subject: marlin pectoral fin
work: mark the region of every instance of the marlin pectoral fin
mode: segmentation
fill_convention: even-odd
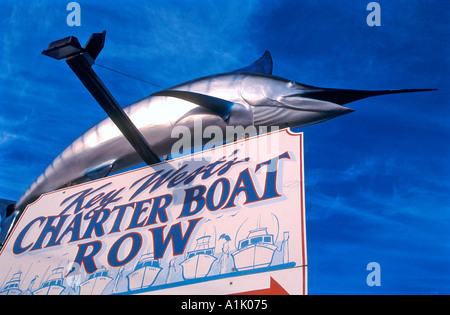
[[[105,177],[109,175],[116,164],[116,161],[108,161],[108,162],[93,169],[85,173],[85,176],[89,178],[90,180],[94,180],[99,179]]]
[[[437,89],[414,89],[392,90],[373,91],[361,90],[334,89],[333,89],[315,88],[318,90],[309,90],[302,93],[297,96],[331,102],[336,104],[343,105],[351,102],[370,97],[382,95],[404,93],[417,92],[434,91]]]
[[[250,72],[266,74],[272,75],[273,65],[273,61],[271,55],[269,51],[265,51],[265,52],[262,57],[249,66],[234,71],[232,71],[237,73]]]
[[[165,96],[177,98],[185,100],[208,109],[212,111],[218,115],[224,120],[228,120],[231,114],[231,110],[235,103],[222,99],[214,97],[204,94],[186,91],[170,90],[164,90],[159,92],[152,94],[152,96]]]

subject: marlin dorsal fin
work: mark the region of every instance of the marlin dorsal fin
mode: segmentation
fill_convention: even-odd
[[[273,63],[272,58],[270,52],[266,50],[262,57],[261,57],[256,61],[252,64],[246,67],[233,71],[234,72],[240,73],[245,72],[250,72],[266,74],[272,75]]]

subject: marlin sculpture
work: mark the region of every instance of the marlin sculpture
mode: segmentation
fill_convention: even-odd
[[[322,122],[355,111],[342,105],[365,98],[379,95],[410,92],[431,91],[431,89],[421,89],[368,91],[321,88],[302,84],[272,75],[273,62],[270,54],[267,50],[262,57],[249,66],[232,72],[199,78],[153,94],[123,109],[160,158],[171,153],[171,147],[178,140],[170,135],[176,126],[185,126],[193,131],[195,119],[201,119],[203,129],[213,125],[225,131],[227,126],[256,126],[301,127]],[[59,155],[24,193],[15,206],[15,210],[22,210],[42,194],[64,187],[100,178],[142,162],[136,152],[109,118],[107,118],[89,130],[76,140]]]

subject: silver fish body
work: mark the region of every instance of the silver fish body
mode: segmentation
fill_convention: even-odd
[[[77,139],[60,154],[25,192],[16,204],[16,209],[22,209],[35,200],[42,194],[60,188],[88,181],[92,179],[88,174],[103,168],[108,174],[125,169],[142,162],[139,156],[110,119],[106,118]],[[195,104],[178,98],[159,96],[149,96],[124,108],[125,112],[140,131],[158,156],[162,157],[171,153],[172,145],[180,139],[171,136],[175,126],[186,126],[194,136],[195,120],[201,119],[202,129],[211,126],[218,127],[225,132],[226,126],[239,125],[246,127],[253,124],[253,112],[251,106],[237,103],[233,108],[230,118],[226,121],[211,111]],[[200,92],[209,92],[211,96],[224,97],[227,92],[223,89],[217,89],[215,94],[211,86],[225,81],[226,77],[218,79],[212,78],[179,86],[175,89]],[[242,102],[237,93],[228,93],[228,100],[234,102]],[[231,85],[230,91],[236,90]],[[232,76],[242,76],[234,74]]]
[[[179,139],[171,134],[176,126],[185,126],[191,131],[191,135],[195,134],[195,121],[200,119],[203,130],[210,126],[219,127],[224,133],[227,126],[254,126],[301,127],[324,121],[355,111],[341,105],[355,100],[376,95],[395,93],[400,91],[384,91],[376,92],[328,89],[312,87],[271,75],[272,69],[272,60],[268,51],[260,59],[250,66],[233,72],[201,78],[176,86],[165,92],[181,91],[188,92],[193,95],[214,97],[232,104],[229,115],[224,119],[213,110],[179,97],[151,95],[123,109],[159,157],[170,154],[172,146]],[[58,156],[25,192],[16,204],[16,209],[22,210],[42,194],[61,188],[95,179],[130,167],[142,162],[138,155],[111,120],[107,118],[78,138]],[[210,139],[203,139],[203,144]]]

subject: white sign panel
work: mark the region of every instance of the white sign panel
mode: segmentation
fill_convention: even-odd
[[[287,129],[278,132],[255,137],[174,160],[46,194],[26,209],[0,254],[0,294],[229,294],[238,293],[259,294],[280,293],[306,294],[306,258],[302,134],[292,134]]]

